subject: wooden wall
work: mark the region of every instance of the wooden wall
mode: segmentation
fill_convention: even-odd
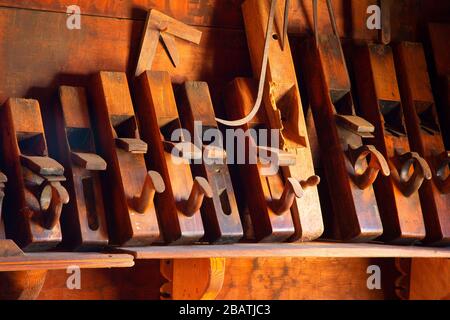
[[[205,34],[199,47],[179,41],[183,54],[181,66],[177,69],[173,68],[162,47],[158,49],[154,69],[170,71],[175,83],[180,83],[186,80],[207,80],[215,92],[220,91],[221,86],[237,76],[252,76],[240,7],[242,0],[125,0],[121,1],[91,0],[0,0],[0,104],[10,97],[38,98],[44,110],[48,109],[57,86],[61,84],[74,85],[85,85],[90,74],[100,70],[132,72],[137,58],[137,52],[147,9],[156,8],[185,22],[199,27]],[[367,266],[374,262],[368,259],[234,259],[228,261],[225,286],[220,298],[227,299],[239,298],[342,299],[371,299],[394,298],[392,280],[380,291],[369,291],[366,286]],[[133,269],[123,270],[83,270],[83,290],[70,292],[65,286],[67,275],[64,271],[49,272],[40,299],[154,299],[158,297],[161,280],[159,273],[159,261],[140,263]],[[396,19],[393,23],[393,39],[414,40],[423,37],[423,26],[426,21],[446,21],[450,16],[449,0],[395,0],[392,14]],[[344,37],[371,40],[377,38],[378,33],[365,29],[365,10],[372,0],[333,0],[340,32]],[[298,0],[292,3],[290,29],[293,43],[306,34],[311,34],[311,0]],[[66,6],[75,4],[79,5],[82,11],[81,30],[67,30],[66,25]],[[387,279],[394,279],[397,272],[393,266],[393,259],[381,260]],[[330,29],[324,5],[324,0],[320,0],[320,29]]]

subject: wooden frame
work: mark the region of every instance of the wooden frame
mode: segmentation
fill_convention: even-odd
[[[107,162],[108,168],[102,175],[105,199],[111,199],[107,208],[109,212],[108,221],[110,238],[112,243],[130,246],[149,245],[161,239],[154,201],[155,193],[164,193],[164,182],[158,173],[151,171],[147,171],[144,158],[147,153],[148,145],[141,140],[125,73],[101,72],[94,76],[91,90],[94,103],[94,119],[100,154]]]
[[[189,131],[193,142],[203,151],[203,157],[198,163],[194,162],[191,167],[195,176],[203,177],[210,183],[213,195],[212,199],[205,199],[201,209],[202,217],[205,229],[205,240],[214,243],[229,243],[238,242],[243,236],[243,230],[233,187],[228,167],[227,153],[224,148],[224,143],[222,134],[215,119],[215,115],[207,82],[186,82],[181,88],[178,98],[178,108],[182,126]],[[209,146],[205,140],[208,132],[218,141],[213,141]]]
[[[53,159],[49,158],[46,140],[39,103],[35,100],[15,99],[9,99],[1,108],[0,114],[1,120],[2,154],[2,165],[10,181],[6,190],[6,207],[5,224],[7,237],[14,240],[21,247],[28,251],[36,251],[49,249],[58,245],[62,239],[60,220],[63,206],[69,202],[69,195],[61,183],[66,180],[64,176],[64,167]]]
[[[397,71],[399,78],[402,99],[405,111],[406,124],[411,141],[411,146],[413,150],[423,156],[431,166],[433,177],[432,181],[425,181],[420,191],[421,202],[424,214],[427,237],[425,241],[437,244],[448,245],[450,241],[450,180],[448,176],[449,171],[450,155],[444,144],[440,122],[438,118],[435,101],[431,89],[431,83],[428,73],[424,50],[420,43],[403,42],[395,47],[395,54]]]
[[[100,248],[108,245],[108,235],[101,183],[99,172],[107,170],[107,164],[97,153],[94,139],[95,139],[90,119],[86,93],[84,88],[63,86],[59,90],[59,99],[53,111],[56,130],[56,138],[58,142],[58,153],[55,158],[64,166],[67,179],[65,186],[70,194],[71,202],[63,210],[61,221],[64,247],[75,249],[85,249]]]
[[[405,123],[405,115],[412,110],[404,111],[397,80],[393,53],[391,47],[382,45],[363,45],[356,48],[353,59],[356,79],[360,101],[360,114],[375,125],[375,137],[367,141],[374,144],[388,161],[391,169],[391,177],[380,177],[374,185],[384,229],[382,238],[387,241],[402,243],[412,243],[425,239],[425,225],[418,192],[424,181],[431,179],[431,170],[426,160],[416,153],[411,152],[410,141]]]

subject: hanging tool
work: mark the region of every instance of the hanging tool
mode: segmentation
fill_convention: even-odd
[[[180,60],[180,56],[176,41],[176,37],[183,40],[199,45],[203,33],[183,23],[156,10],[152,9],[148,13],[143,36],[141,42],[138,61],[135,76],[138,76],[147,70],[151,70],[159,41],[161,39],[170,58],[175,67],[179,66]]]

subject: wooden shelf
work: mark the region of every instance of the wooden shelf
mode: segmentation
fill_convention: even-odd
[[[137,259],[179,259],[202,258],[243,258],[266,257],[296,257],[315,258],[319,257],[328,258],[349,258],[353,257],[364,258],[450,258],[450,248],[431,248],[419,247],[397,246],[374,244],[351,244],[320,242],[312,242],[314,243],[290,244],[246,244],[224,245],[209,245],[165,247],[120,248],[119,252],[131,254]]]
[[[70,266],[78,266],[81,268],[93,269],[106,268],[121,268],[134,266],[134,260],[132,255],[126,254],[112,254],[90,253],[31,253],[22,255],[7,257],[0,257],[0,272],[42,270],[62,270],[66,269]]]

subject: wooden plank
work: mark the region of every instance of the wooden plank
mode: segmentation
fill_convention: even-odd
[[[367,258],[392,258],[396,257],[401,258],[409,258],[413,257],[422,258],[450,258],[450,248],[432,248],[382,245],[378,244],[349,244],[341,243],[311,242],[313,243],[293,244],[243,244],[208,246],[202,246],[156,247],[126,248],[118,248],[119,251],[134,255],[136,259],[161,259],[202,258],[218,257],[227,258],[280,257],[307,257],[348,258],[352,257]]]
[[[63,253],[53,252],[51,253],[31,253],[19,256],[0,258],[0,272],[35,270],[64,270],[71,266],[77,266],[81,268],[87,268],[91,269],[102,268],[115,268],[130,267],[134,266],[133,256],[126,254],[111,254],[89,253]]]
[[[410,300],[450,300],[450,260],[440,259],[413,259],[411,269]]]

